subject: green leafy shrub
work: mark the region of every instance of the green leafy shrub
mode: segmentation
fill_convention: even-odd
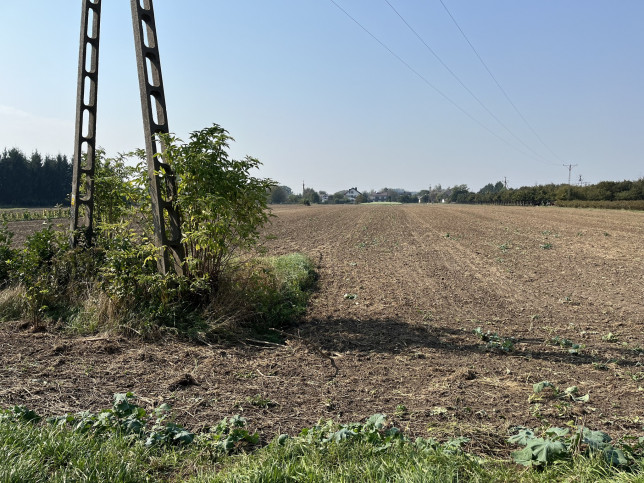
[[[134,166],[127,164],[129,155],[119,155],[115,158],[107,158],[103,150],[97,150],[96,154],[94,188],[94,212],[95,222],[101,231],[109,231],[110,225],[130,219],[132,213],[144,204],[143,208],[147,208],[145,201],[148,196],[146,190],[146,180],[147,172],[141,162]]]
[[[15,250],[12,249],[11,242],[14,234],[8,230],[6,221],[2,221],[0,224],[0,289],[8,283],[10,272],[12,259],[15,257]]]
[[[39,319],[55,305],[59,295],[56,271],[52,269],[68,248],[67,241],[63,235],[55,230],[48,223],[47,227],[27,237],[24,248],[15,259],[15,277],[20,284],[24,286],[26,291],[25,296],[29,316],[34,321]]]
[[[166,147],[163,157],[174,169],[177,180],[177,204],[182,221],[181,225],[188,272],[196,277],[204,277],[215,288],[227,266],[237,261],[240,251],[253,247],[259,239],[260,229],[269,219],[266,194],[275,183],[271,180],[257,178],[251,175],[251,171],[260,167],[260,161],[248,156],[241,160],[231,159],[228,154],[229,143],[233,140],[225,129],[216,124],[211,127],[191,133],[189,143],[182,143],[179,139],[163,135],[161,139]]]
[[[222,127],[214,125],[191,134],[187,144],[171,136],[162,136],[164,149],[163,158],[175,170],[177,191],[175,202],[181,220],[182,240],[186,255],[183,274],[171,273],[161,275],[156,267],[160,251],[151,241],[155,238],[152,226],[147,166],[142,150],[108,159],[102,151],[97,152],[94,192],[94,233],[74,233],[78,248],[69,249],[69,234],[52,229],[51,225],[29,237],[22,252],[10,251],[10,236],[5,227],[0,232],[0,285],[25,287],[26,314],[33,320],[62,320],[75,331],[86,333],[99,328],[116,328],[127,333],[151,334],[161,326],[199,337],[206,336],[223,321],[248,322],[265,328],[283,325],[303,314],[315,279],[312,262],[300,254],[269,259],[260,257],[257,248],[262,227],[269,219],[266,194],[274,182],[250,175],[261,163],[250,156],[236,161],[228,155],[230,136]],[[139,159],[137,166],[131,166],[130,158]]]

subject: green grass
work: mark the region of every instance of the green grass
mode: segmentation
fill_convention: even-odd
[[[367,203],[362,203],[362,205],[373,206],[378,205],[376,206],[389,205],[400,205],[403,203],[399,202],[371,202]]]
[[[305,313],[310,295],[314,289],[317,279],[317,275],[313,261],[305,255],[297,253],[276,257],[267,257],[257,261],[259,270],[255,271],[263,274],[263,278],[252,285],[251,304],[255,307],[257,318],[255,325],[261,331],[271,327],[278,328],[283,327],[295,321]]]
[[[547,459],[536,468],[525,468],[507,461],[485,458],[461,450],[471,439],[459,437],[440,443],[433,439],[418,438],[413,441],[388,422],[385,415],[375,414],[362,423],[339,424],[324,420],[295,436],[279,435],[264,447],[260,447],[260,435],[246,430],[246,420],[238,416],[226,418],[202,433],[195,435],[173,422],[170,407],[164,404],[150,412],[138,406],[133,394],[115,394],[113,407],[94,414],[87,412],[44,420],[34,412],[20,406],[0,411],[0,481],[187,481],[200,482],[347,481],[382,482],[522,481],[531,482],[570,481],[584,482],[609,481],[644,481],[642,470],[642,454],[638,446],[631,446],[629,459],[620,467],[609,465],[603,451],[570,453],[564,458]],[[590,438],[598,436],[591,431],[586,434]]]
[[[282,446],[274,442],[265,448],[253,453],[227,458],[218,472],[194,477],[192,481],[223,482],[277,481],[310,482],[326,481],[397,482],[446,482],[463,481],[486,482],[509,481],[541,482],[564,481],[587,482],[610,481],[644,481],[642,474],[624,472],[607,466],[601,459],[578,457],[572,461],[542,470],[529,470],[501,461],[484,460],[470,454],[452,451],[442,448],[423,450],[416,447],[411,443],[381,451],[366,443],[357,444],[337,443],[329,447],[319,448],[309,444],[290,442]]]
[[[113,481],[271,482],[276,481],[311,482],[326,481],[403,482],[502,481],[546,482],[557,481],[594,482],[602,481],[643,482],[644,475],[636,470],[629,472],[608,466],[601,458],[578,457],[540,470],[527,469],[504,461],[484,459],[443,445],[425,446],[409,441],[397,443],[383,449],[379,443],[364,439],[335,442],[308,441],[302,437],[274,439],[269,445],[252,452],[226,456],[211,452],[198,444],[183,448],[165,446],[148,448],[139,440],[132,440],[116,433],[102,434],[76,432],[66,427],[7,420],[0,422],[0,482]]]
[[[313,288],[316,280],[315,268],[311,259],[305,255],[297,252],[292,254],[267,258],[268,265],[272,266],[276,277],[279,283],[283,286],[295,286],[300,290],[309,290]]]
[[[111,481],[144,481],[151,478],[152,474],[162,475],[164,470],[164,461],[172,455],[157,455],[140,444],[129,444],[123,437],[113,436],[105,439],[88,434],[78,434],[67,429],[47,425],[43,426],[22,422],[0,422],[0,481],[4,482]]]

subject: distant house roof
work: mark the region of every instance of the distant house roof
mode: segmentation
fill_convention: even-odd
[[[346,197],[353,200],[362,194],[357,190],[357,187],[353,187],[346,191],[345,196]]]

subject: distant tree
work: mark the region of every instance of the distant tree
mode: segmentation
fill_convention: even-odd
[[[447,191],[442,188],[441,184],[437,184],[434,188],[430,188],[429,193],[430,202],[435,203],[439,203],[443,200],[442,199],[446,197],[446,192]]]
[[[16,148],[0,152],[0,205],[9,206],[51,206],[65,203],[71,190],[71,165],[66,157],[60,155],[54,158],[48,156],[44,158],[36,151],[29,158]]]
[[[470,193],[467,185],[464,184],[460,185],[456,185],[451,188],[451,193],[449,197],[449,201],[455,203],[464,203],[469,202],[470,198]]]
[[[411,193],[406,192],[399,195],[398,200],[399,202],[404,203],[416,203],[419,201],[418,200],[417,196],[411,194]]]
[[[269,196],[269,202],[273,204],[278,204],[285,203],[288,199],[289,193],[281,186],[273,186],[270,191]]]
[[[333,194],[333,201],[331,201],[335,204],[341,204],[348,203],[349,199],[345,196],[346,191],[340,191]],[[329,203],[331,202],[330,200]]]
[[[310,188],[305,188],[302,196],[303,200],[307,201],[310,203],[316,203],[316,204],[320,202],[320,197],[319,195],[314,189]]]
[[[356,197],[355,202],[357,204],[365,203],[369,202],[369,199],[367,195],[362,193]]]
[[[385,187],[380,191],[382,193],[386,193],[387,198],[386,201],[391,202],[399,202],[400,200],[400,194],[394,189],[393,189]]]
[[[289,196],[294,193],[293,192],[291,188],[285,185],[280,185],[280,186]]]
[[[430,194],[429,190],[422,190],[418,192],[416,196],[420,203],[426,203],[430,202]]]

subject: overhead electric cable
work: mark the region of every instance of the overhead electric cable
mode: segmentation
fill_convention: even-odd
[[[436,87],[432,83],[392,50],[383,42],[373,34],[356,19],[351,15],[334,0],[328,0],[333,4],[366,33],[377,42],[408,69],[430,87],[437,93],[474,122],[507,145],[526,156],[534,158],[534,155],[525,152],[514,145],[485,125],[468,112]]]
[[[444,0],[439,0],[441,4],[474,53],[497,86],[515,111],[534,135],[541,143],[554,157],[563,162],[561,158],[547,145],[517,107],[500,83],[493,74],[474,46],[449,10],[443,1]]]
[[[481,100],[460,78],[439,56],[428,44],[423,38],[407,21],[392,4],[388,0],[384,0],[398,17],[426,48],[451,75],[479,104],[490,116],[494,119],[517,141],[536,156],[545,161],[545,158],[526,143],[520,138],[500,119],[484,104]]]

